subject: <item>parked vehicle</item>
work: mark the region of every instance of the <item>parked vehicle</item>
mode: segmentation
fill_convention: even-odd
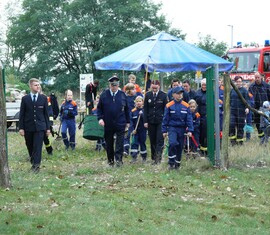
[[[226,59],[230,60],[230,61],[234,62],[234,66],[229,76],[233,79],[236,76],[241,76],[243,79],[243,81],[250,82],[254,80],[254,75],[257,71],[264,75],[264,79],[268,84],[270,81],[270,44],[269,40],[265,40],[265,45],[262,47],[256,46],[258,47],[244,47],[243,49],[241,43],[238,43],[238,47],[231,49],[227,52]]]

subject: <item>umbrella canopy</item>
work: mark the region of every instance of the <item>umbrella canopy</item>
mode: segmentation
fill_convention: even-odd
[[[219,64],[219,71],[228,71],[232,69],[233,63],[227,61],[211,53],[199,48],[165,32],[161,32],[151,37],[145,39],[110,55],[95,62],[96,69],[101,70],[121,70],[134,71],[147,70],[151,72],[155,71],[160,72],[189,71],[204,71],[209,67],[215,64]]]

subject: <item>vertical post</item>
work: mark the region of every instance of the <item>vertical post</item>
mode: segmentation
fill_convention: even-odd
[[[215,164],[216,166],[220,166],[220,127],[220,119],[219,100],[219,67],[216,63],[214,66],[214,72],[215,90],[214,98],[215,106],[215,160],[216,158]]]
[[[226,25],[230,27],[231,27],[231,48],[233,48],[233,25]]]
[[[214,76],[214,70],[212,66],[211,68],[206,71],[206,77],[207,81],[206,83],[207,87],[206,96],[207,103],[206,107],[207,115],[207,154],[209,159],[214,166],[215,164],[215,143],[214,132],[215,120],[214,93],[214,82],[213,84]]]

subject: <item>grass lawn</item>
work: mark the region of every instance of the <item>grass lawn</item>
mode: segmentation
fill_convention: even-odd
[[[197,159],[187,161],[184,156],[180,171],[168,171],[165,158],[161,165],[153,166],[149,163],[143,165],[140,160],[135,164],[130,164],[130,158],[125,158],[123,168],[111,168],[107,166],[106,155],[104,151],[98,153],[94,151],[95,143],[82,138],[81,130],[77,132],[77,144],[75,151],[65,151],[62,142],[54,141],[53,145],[55,149],[53,156],[48,156],[44,150],[41,170],[39,174],[29,173],[30,165],[24,139],[14,132],[8,132],[9,164],[13,188],[0,190],[0,234],[246,234],[270,234],[270,165],[269,146],[261,147],[256,139],[239,147],[230,148],[231,168],[227,171],[213,168],[207,160]]]

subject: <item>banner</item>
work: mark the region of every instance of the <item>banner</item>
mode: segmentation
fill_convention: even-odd
[[[90,83],[90,82],[92,83],[94,82],[93,78],[93,74],[80,74],[80,92],[85,92],[86,88],[86,85]]]

